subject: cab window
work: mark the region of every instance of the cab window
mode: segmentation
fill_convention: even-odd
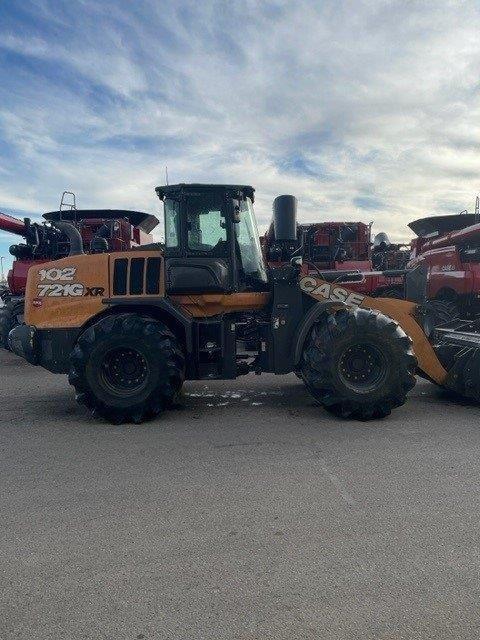
[[[170,199],[166,199],[164,204],[165,216],[165,246],[169,249],[177,249],[179,245],[180,213],[179,208],[179,204],[177,201]]]
[[[198,197],[192,200],[188,205],[187,218],[187,237],[188,251],[197,254],[219,257],[225,257],[228,255],[227,236],[227,227],[225,218],[219,203],[209,198]]]
[[[246,286],[258,287],[258,285],[267,283],[267,275],[262,253],[257,226],[253,210],[253,205],[250,198],[246,198],[240,202],[238,209],[239,219],[235,225],[235,235],[237,252],[245,281]]]

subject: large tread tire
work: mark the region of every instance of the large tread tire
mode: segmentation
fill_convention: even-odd
[[[315,324],[303,349],[301,368],[302,377],[307,388],[316,400],[328,411],[340,417],[366,420],[386,417],[395,408],[405,404],[407,393],[416,385],[415,373],[417,362],[413,352],[411,340],[394,320],[374,310],[357,308],[350,310],[340,310]],[[361,351],[365,346],[370,349],[374,359],[378,358],[378,376],[372,380],[370,386],[362,386],[362,382],[351,383],[342,372],[346,356],[354,350]]]
[[[185,373],[185,358],[176,338],[164,323],[151,318],[130,313],[109,316],[100,320],[85,330],[79,338],[71,356],[71,367],[69,375],[69,383],[75,388],[77,401],[90,409],[93,415],[99,415],[113,424],[130,423],[138,423],[154,417],[173,404],[183,384]],[[122,349],[136,353],[144,365],[144,386],[135,390],[126,390],[110,385],[104,372],[112,370],[107,366],[114,354],[122,353]],[[129,358],[119,356],[121,362],[126,362]]]
[[[24,303],[17,301],[9,301],[0,308],[0,348],[10,350],[8,339],[8,335],[13,328],[23,323]]]

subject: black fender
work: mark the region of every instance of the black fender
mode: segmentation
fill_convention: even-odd
[[[336,301],[327,301],[318,302],[311,307],[308,312],[303,318],[297,327],[293,338],[292,349],[292,358],[293,368],[295,369],[301,358],[304,344],[313,326],[322,316],[326,316],[332,309],[341,307],[345,308],[348,306],[343,303]]]
[[[128,312],[130,306],[136,309],[144,308],[147,313],[149,309],[156,309],[170,317],[176,322],[183,327],[185,335],[185,344],[188,357],[193,353],[193,335],[195,320],[189,316],[167,298],[147,299],[144,297],[135,297],[131,296],[123,298],[119,296],[114,298],[106,298],[101,301],[111,310],[115,310],[116,306],[120,310]]]

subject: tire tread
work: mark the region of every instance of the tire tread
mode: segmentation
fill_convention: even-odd
[[[354,418],[366,420],[384,417],[390,414],[392,410],[405,403],[407,394],[415,385],[415,373],[417,362],[412,349],[412,341],[394,320],[374,310],[357,308],[352,310],[340,310],[315,324],[304,348],[301,369],[301,375],[308,390],[328,411],[344,418]],[[342,393],[334,384],[332,369],[332,347],[337,339],[350,331],[363,331],[367,329],[383,336],[394,344],[400,359],[400,371],[395,388],[390,389],[388,394],[375,402],[359,398],[353,394]]]
[[[137,424],[156,416],[173,403],[184,381],[185,359],[176,339],[167,326],[157,320],[131,314],[120,314],[116,316],[109,316],[92,325],[80,336],[71,356],[71,367],[68,378],[69,382],[75,389],[77,402],[86,406],[93,414],[98,415],[110,422],[116,424],[132,422]],[[99,339],[122,333],[132,336],[155,338],[155,344],[161,354],[166,371],[165,379],[145,401],[123,408],[111,406],[98,398],[92,391],[85,375],[85,369],[92,347]]]

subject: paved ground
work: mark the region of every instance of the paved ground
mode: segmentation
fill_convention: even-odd
[[[333,419],[313,404],[295,377],[247,377],[234,383],[187,384],[184,406],[153,423],[134,427],[114,427],[91,419],[75,404],[65,379],[32,367],[1,351],[0,484],[0,638],[5,639],[151,639],[214,640],[372,639],[476,638],[480,624],[480,490],[480,407],[454,405],[426,382],[419,382],[408,405],[382,422],[354,423]]]

